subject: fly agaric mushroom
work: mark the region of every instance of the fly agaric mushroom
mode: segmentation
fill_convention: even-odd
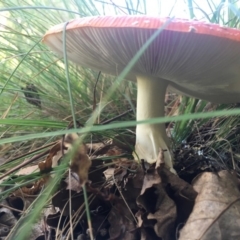
[[[164,97],[168,86],[175,92],[217,103],[228,103],[240,101],[240,30],[228,28],[213,24],[190,20],[173,19],[153,41],[134,66],[129,74],[128,78],[137,80],[138,93],[137,98],[137,121],[164,116]],[[66,48],[68,59],[80,65],[102,71],[109,74],[118,75],[126,66],[148,39],[170,19],[146,16],[101,16],[77,19],[70,21],[66,28]],[[135,151],[139,158],[151,163],[155,162],[160,148],[169,150],[164,152],[165,164],[173,170],[173,164],[170,149],[170,143],[166,133],[165,124],[142,124],[136,126],[136,142]],[[45,35],[43,41],[53,50],[63,56],[63,39],[64,23],[50,29]]]

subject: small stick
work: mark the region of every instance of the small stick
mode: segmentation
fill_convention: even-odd
[[[108,120],[102,122],[99,124],[103,125],[107,124],[124,116],[128,114],[129,113],[134,112],[132,111],[134,110],[130,109],[121,114]]]
[[[44,146],[38,148],[32,151],[21,155],[17,157],[11,159],[5,162],[8,163],[21,158],[29,155],[43,149],[51,146],[57,143],[57,141],[50,143]]]
[[[0,175],[0,180],[12,173],[27,165],[47,154],[49,154],[50,150],[49,148],[48,150],[44,152],[39,154],[28,160],[15,167],[11,169],[7,172],[1,176]]]
[[[9,206],[2,204],[0,204],[0,207],[6,208],[11,210],[14,211],[18,212],[23,213],[23,211],[15,208],[13,208]]]

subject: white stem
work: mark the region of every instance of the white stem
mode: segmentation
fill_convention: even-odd
[[[160,148],[167,151],[164,151],[164,157],[165,165],[173,171],[172,156],[170,150],[170,143],[169,139],[166,134],[165,124],[159,123],[161,124],[143,124],[137,125],[136,130],[136,141],[135,150],[137,159],[143,159],[149,163],[155,163],[159,153]],[[137,120],[144,120],[152,118],[162,117],[165,115],[164,108],[164,104],[166,89],[168,84],[166,80],[161,79],[157,78],[151,78],[143,76],[137,76],[137,84],[138,88],[137,99]]]

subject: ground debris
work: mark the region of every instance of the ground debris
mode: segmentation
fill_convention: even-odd
[[[44,226],[37,223],[42,235],[35,239],[69,239],[71,230],[75,239],[90,239],[82,186],[86,186],[88,197],[91,222],[95,240],[133,240],[144,239],[163,240],[182,239],[186,240],[199,239],[240,239],[240,233],[237,227],[240,223],[240,207],[238,203],[240,198],[239,188],[240,185],[235,175],[226,171],[210,173],[203,173],[195,178],[192,185],[167,169],[164,162],[163,152],[160,148],[157,163],[150,165],[144,162],[140,164],[128,157],[130,153],[126,147],[121,149],[122,144],[116,145],[113,140],[103,142],[87,144],[81,142],[77,134],[69,134],[57,142],[49,151],[42,162],[38,164],[38,169],[41,179],[18,189],[10,194],[6,200],[15,222],[23,215],[31,203],[51,178],[56,177],[50,171],[60,163],[65,155],[69,154],[69,170],[63,175],[58,188],[48,203],[54,211],[44,215]],[[21,169],[23,175],[36,170],[36,164],[30,168]],[[182,159],[185,155],[184,150],[181,154]]]
[[[217,174],[208,172],[203,173],[196,177],[193,182],[193,187],[198,193],[193,210],[183,228],[180,232],[180,240],[188,240],[199,239],[203,240],[214,239],[240,239],[240,231],[239,227],[240,223],[240,193],[238,187],[238,183],[236,175],[224,170]]]

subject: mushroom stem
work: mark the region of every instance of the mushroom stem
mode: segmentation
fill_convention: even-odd
[[[167,137],[165,125],[163,122],[158,124],[143,124],[137,125],[136,130],[136,135],[135,156],[139,159],[143,159],[149,163],[155,163],[157,159],[159,152],[160,147],[164,150],[164,156],[165,166],[169,168],[174,172],[172,160],[172,156],[170,150],[170,142],[168,137]],[[162,117],[165,115],[164,106],[165,95],[168,84],[166,80],[162,79],[143,76],[137,76],[137,84],[138,88],[137,99],[137,121],[144,120],[152,118]]]

